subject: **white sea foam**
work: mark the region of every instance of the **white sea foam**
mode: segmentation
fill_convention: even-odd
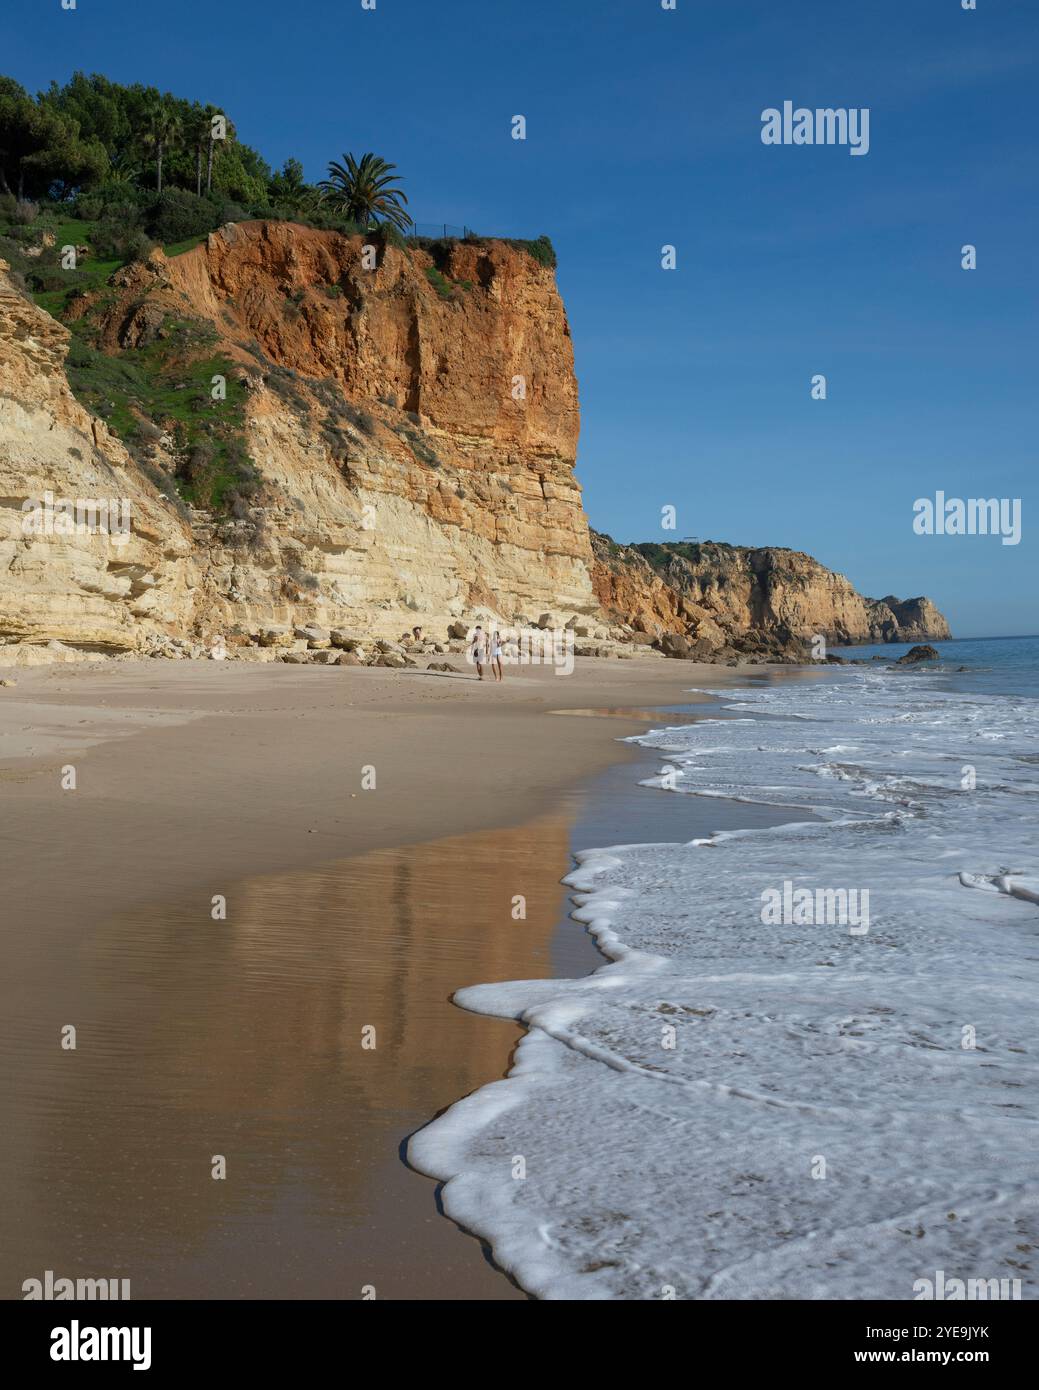
[[[805,818],[772,829],[725,832],[687,844],[628,845],[584,853],[568,881],[577,891],[577,911],[612,961],[586,980],[519,982],[463,989],[457,1001],[473,1011],[523,1018],[528,1028],[509,1077],[466,1098],[411,1140],[415,1166],[445,1181],[444,1210],[491,1242],[497,1259],[530,1291],[546,1298],[912,1298],[914,1282],[942,1268],[950,1278],[1021,1278],[1024,1298],[1036,1296],[1033,1252],[1039,1241],[1036,1177],[1039,947],[1036,753],[1039,701],[942,693],[896,673],[870,671],[819,685],[793,683],[739,694],[728,707],[737,718],[659,730],[638,740],[667,758],[677,792],[805,808]],[[871,923],[863,935],[834,924],[762,924],[762,893],[782,886],[869,890]]]

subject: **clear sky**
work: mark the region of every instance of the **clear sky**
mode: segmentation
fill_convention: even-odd
[[[273,166],[296,155],[313,181],[340,152],[372,149],[398,164],[417,219],[467,224],[487,234],[552,237],[575,342],[583,421],[578,467],[592,524],[621,540],[716,539],[805,549],[872,596],[930,594],[961,636],[1039,632],[1036,550],[1037,407],[1037,147],[1039,16],[1038,0],[978,0],[975,12],[952,0],[682,0],[669,12],[656,0],[380,0],[371,12],[358,0],[78,0],[75,12],[55,0],[6,0],[0,69],[34,91],[81,68],[220,105]],[[870,153],[853,157],[845,146],[764,146],[760,113],[789,99],[797,106],[870,108]],[[913,501],[941,490],[948,496],[1022,499],[1022,542],[1012,547],[991,536],[916,536]],[[977,245],[978,269],[961,270],[960,246]],[[811,400],[811,376],[826,374],[828,399]],[[661,508],[678,508],[677,531],[661,530]],[[661,269],[662,245],[677,247],[677,270]],[[527,117],[527,141],[511,139],[511,118]]]

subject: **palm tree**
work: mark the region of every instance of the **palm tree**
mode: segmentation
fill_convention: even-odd
[[[207,196],[212,192],[212,178],[216,139],[213,133],[213,119],[224,114],[214,106],[208,103],[204,109],[203,115],[207,128],[206,137],[208,144],[206,191]]]
[[[157,193],[161,195],[162,189],[164,156],[169,147],[176,142],[180,132],[180,117],[169,94],[161,98],[156,92],[146,104],[142,113],[146,124],[142,137],[142,143],[147,150],[154,150],[156,158],[157,180]]]
[[[110,159],[110,182],[138,183],[144,172],[140,159],[139,151],[131,144],[127,144],[124,148],[116,152]]]
[[[333,161],[329,163],[329,178],[318,185],[323,200],[347,218],[365,229],[383,220],[402,232],[412,223],[401,204],[407,204],[407,196],[395,185],[397,181],[393,171],[396,167],[370,152],[363,155],[358,163],[351,154],[343,154],[344,164]]]
[[[202,170],[204,150],[210,141],[211,123],[204,109],[195,102],[188,118],[186,134],[188,142],[195,154],[196,196],[202,196]]]

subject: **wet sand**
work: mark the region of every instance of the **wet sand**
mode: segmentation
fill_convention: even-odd
[[[192,902],[148,902],[98,923],[88,943],[62,963],[52,960],[48,993],[18,1014],[15,1110],[22,1122],[3,1140],[6,1193],[20,1199],[8,1217],[3,1263],[8,1280],[44,1271],[129,1277],[134,1298],[360,1298],[367,1284],[382,1298],[523,1296],[436,1210],[434,1184],[409,1171],[398,1153],[405,1136],[462,1094],[502,1074],[519,1031],[516,1025],[468,1016],[448,1002],[460,981],[552,972],[552,937],[564,900],[558,879],[568,868],[566,819],[548,816],[523,825],[362,855],[318,868],[249,879],[229,884],[227,921],[201,919]],[[567,966],[580,974],[594,967],[592,942],[576,930]],[[58,1019],[76,1022],[77,1052],[64,1054],[53,1042]],[[511,893],[527,895],[527,921],[510,920]],[[227,1179],[212,1180],[211,1159],[225,1156]]]
[[[561,877],[582,844],[682,836],[670,798],[638,789],[632,751],[614,741],[654,720],[652,706],[687,700],[681,689],[734,674],[678,663],[587,663],[566,681],[541,674],[494,687],[360,671],[141,665],[29,673],[0,707],[0,748],[21,754],[0,764],[4,894],[4,1130],[0,1152],[8,1219],[0,1263],[1,1295],[19,1298],[22,1279],[44,1275],[130,1278],[134,1298],[360,1298],[366,1284],[381,1298],[524,1298],[488,1261],[482,1247],[436,1212],[434,1185],[404,1166],[400,1145],[443,1106],[505,1072],[519,1025],[467,1014],[448,1002],[454,989],[476,981],[587,973],[601,960],[583,929],[569,921]],[[678,818],[700,833],[737,809],[682,807]],[[598,709],[614,697],[624,718],[553,718],[550,709]],[[376,767],[376,790],[360,791],[360,767]],[[61,790],[61,768],[76,767],[76,791]],[[76,1050],[61,1049],[61,1029],[76,1026]],[[212,895],[227,899],[226,919],[212,918]],[[226,1159],[226,1179],[211,1178],[215,1154]],[[514,920],[515,898],[525,899],[525,920]]]

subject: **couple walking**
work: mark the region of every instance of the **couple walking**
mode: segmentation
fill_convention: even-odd
[[[502,665],[503,649],[500,635],[496,630],[492,635],[485,632],[480,626],[474,629],[470,650],[470,655],[477,668],[478,678],[482,681],[484,677],[484,666],[489,664],[495,681],[503,681],[503,669]]]

